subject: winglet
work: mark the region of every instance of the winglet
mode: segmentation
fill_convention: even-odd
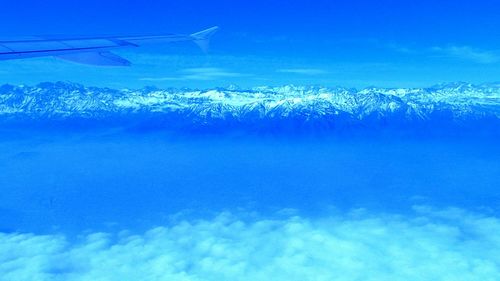
[[[210,39],[217,31],[219,29],[218,25],[210,28],[190,35],[193,39],[196,44],[205,52],[208,52]]]

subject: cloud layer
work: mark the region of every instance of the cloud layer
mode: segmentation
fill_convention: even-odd
[[[210,220],[179,221],[167,227],[157,227],[139,235],[124,231],[112,234],[102,233],[89,233],[72,243],[62,235],[0,234],[0,280],[233,280],[470,280],[495,280],[500,274],[500,220],[495,217],[470,213],[459,209],[435,210],[420,206],[412,216],[371,214],[362,210],[320,219],[313,219],[290,215],[277,219],[254,219],[250,221],[242,216],[224,213]]]
[[[394,44],[388,44],[384,46],[389,49],[402,54],[411,55],[422,55],[434,57],[440,57],[449,58],[454,60],[471,62],[481,64],[492,64],[500,62],[500,55],[497,50],[486,50],[464,45],[459,45],[437,46],[431,48],[420,50]]]
[[[246,75],[243,74],[229,71],[221,68],[208,67],[206,68],[195,68],[185,69],[181,71],[182,75],[173,77],[165,77],[153,78],[151,77],[141,78],[142,81],[176,81],[199,80],[215,80],[219,79],[228,78],[241,77]]]
[[[500,56],[496,53],[492,51],[489,51],[477,49],[467,46],[449,46],[447,47],[436,47],[432,48],[432,51],[438,54],[448,57],[461,60],[469,61],[477,63],[485,64],[489,64],[496,63],[500,61]]]
[[[278,69],[277,72],[294,74],[305,75],[319,75],[328,74],[328,72],[322,69],[310,68],[287,68],[283,69]]]

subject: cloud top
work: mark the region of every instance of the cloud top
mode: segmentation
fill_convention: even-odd
[[[0,280],[253,280],[485,280],[495,280],[500,274],[500,220],[495,217],[470,213],[459,209],[436,210],[420,206],[412,216],[370,214],[362,210],[321,219],[314,219],[291,215],[280,219],[258,219],[251,221],[245,220],[241,216],[224,213],[212,219],[193,221],[180,221],[169,226],[153,228],[141,234],[134,234],[127,231],[116,233],[92,233],[82,236],[76,243],[61,235],[42,235],[11,233],[0,234]]]

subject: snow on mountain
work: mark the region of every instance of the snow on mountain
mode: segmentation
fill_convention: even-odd
[[[485,120],[497,122],[500,120],[500,84],[477,85],[458,83],[439,85],[429,88],[400,89],[370,88],[360,90],[340,88],[285,86],[281,87],[259,87],[247,90],[240,90],[233,88],[220,88],[207,90],[146,88],[138,90],[86,87],[78,84],[58,82],[56,83],[43,83],[33,87],[4,85],[0,87],[0,122],[4,124],[23,121],[25,122],[73,120],[97,121],[102,120],[138,120],[146,117],[151,122],[176,123],[180,126],[197,124],[202,125],[249,126],[291,124],[326,124],[330,126],[349,126],[354,125],[369,126],[388,123],[403,124],[418,122],[444,121],[456,123]]]

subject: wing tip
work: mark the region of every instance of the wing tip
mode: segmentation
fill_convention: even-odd
[[[190,35],[193,39],[196,44],[201,48],[203,52],[208,53],[209,49],[210,41],[211,37],[220,29],[219,26],[213,26],[213,27],[194,33]]]
[[[208,40],[220,29],[219,26],[214,26],[212,27],[207,29],[191,34],[191,37],[195,38],[197,40]]]

